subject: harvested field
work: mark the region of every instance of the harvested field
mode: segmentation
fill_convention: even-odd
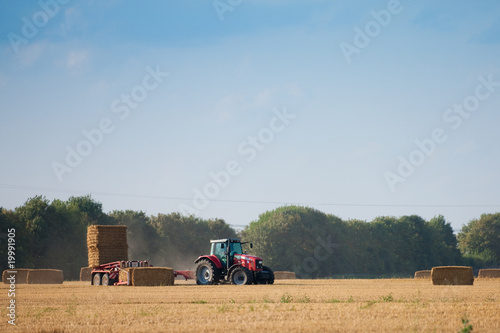
[[[93,287],[84,282],[66,282],[62,285],[19,285],[16,291],[16,327],[9,325],[5,319],[0,322],[0,331],[17,332],[142,332],[162,332],[223,331],[230,327],[245,331],[298,332],[456,332],[463,329],[462,318],[467,317],[475,332],[500,332],[500,282],[494,279],[478,279],[473,286],[435,286],[428,280],[414,279],[359,280],[279,280],[273,285],[234,286],[230,285],[198,286],[192,281],[177,281],[173,287]],[[1,284],[0,293],[6,295],[9,286]],[[1,306],[0,315],[6,319],[6,307]]]
[[[174,283],[174,276],[173,269],[168,267],[137,267],[135,268],[126,268],[120,271],[119,279],[123,281],[127,280],[127,272],[132,286],[172,286]]]
[[[480,269],[479,271],[478,278],[495,278],[500,279],[500,269]]]
[[[423,270],[419,271],[416,271],[414,277],[416,279],[431,279],[431,270]]]
[[[82,267],[80,273],[80,281],[85,281],[90,282],[91,280],[91,273],[93,269],[92,267]]]
[[[3,271],[2,275],[2,279],[3,283],[8,284],[10,284],[10,282],[6,279],[12,275],[12,274],[16,276],[16,284],[25,284],[27,283],[27,279],[28,271],[31,269],[27,269],[17,268],[17,269],[12,270],[17,272],[15,273],[10,273],[6,270]]]
[[[464,266],[441,266],[437,267],[433,267],[431,273],[432,281],[434,285],[473,285],[474,281],[474,277],[472,267]]]
[[[278,271],[274,272],[275,279],[295,279],[296,277],[295,273],[294,272],[284,271]]]
[[[62,284],[64,279],[63,272],[62,270],[52,269],[34,269],[28,271],[27,278],[27,284]]]
[[[103,225],[90,225],[87,230],[87,237],[88,259],[89,267],[95,267],[102,264],[117,261],[128,260],[127,230],[127,226]]]

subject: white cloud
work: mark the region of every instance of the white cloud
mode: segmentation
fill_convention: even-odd
[[[253,104],[257,107],[264,107],[269,106],[270,101],[271,101],[274,94],[274,91],[271,89],[267,89],[260,92],[255,99]]]
[[[296,97],[303,97],[304,95],[304,91],[300,87],[298,83],[294,83],[286,85],[289,95]]]
[[[306,98],[306,95],[303,90],[298,83],[290,83],[277,87],[267,88],[259,92],[255,98],[252,103],[252,108],[263,108],[267,109],[272,108],[286,104],[292,106],[296,106]]]
[[[61,24],[61,28],[63,36],[67,37],[71,32],[80,30],[85,29],[88,23],[83,19],[80,9],[75,6],[68,8],[64,11],[64,19]]]
[[[43,42],[29,42],[25,47],[21,48],[18,55],[20,64],[23,67],[29,67],[36,63],[40,57],[44,54],[47,48],[47,44]]]
[[[88,57],[88,52],[86,51],[70,51],[67,58],[66,64],[66,68],[71,70],[79,67],[83,64],[84,64]]]
[[[383,145],[377,142],[369,142],[364,146],[359,149],[352,152],[347,156],[347,159],[363,159],[370,158],[382,151],[384,147]]]
[[[474,149],[475,145],[474,140],[469,140],[457,148],[456,147],[455,153],[458,154],[467,154]]]
[[[223,98],[217,103],[216,107],[216,111],[218,115],[218,121],[223,122],[229,119],[232,119],[235,115],[239,111],[248,107],[248,105],[245,101],[245,97],[241,94],[235,94],[231,95],[228,95]]]

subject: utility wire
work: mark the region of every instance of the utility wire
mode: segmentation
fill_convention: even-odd
[[[409,207],[432,208],[487,208],[500,207],[500,204],[383,204],[361,203],[332,203],[310,202],[295,202],[273,201],[251,200],[212,199],[206,199],[211,202],[236,203],[263,204],[294,205],[328,206],[353,207]],[[7,184],[0,184],[0,188],[20,190],[30,190],[48,192],[53,192],[74,194],[75,193],[122,197],[161,199],[167,200],[188,201],[194,200],[193,198],[169,196],[143,195],[111,192],[91,191],[77,190],[54,188],[38,187]]]

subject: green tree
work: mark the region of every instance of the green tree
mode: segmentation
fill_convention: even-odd
[[[49,236],[51,228],[51,224],[54,220],[53,211],[50,206],[49,201],[44,197],[40,196],[36,196],[27,200],[24,205],[16,208],[15,211],[16,216],[24,230],[25,238],[24,236],[25,247],[27,258],[26,267],[31,268],[36,267],[44,260],[44,256],[50,243],[50,239]]]
[[[109,217],[103,213],[101,204],[92,200],[91,196],[79,197],[72,197],[67,201],[55,200],[51,203],[45,197],[36,196],[27,200],[25,204],[15,209],[14,214],[20,226],[23,251],[25,255],[24,267],[31,268],[44,268],[63,269],[66,279],[78,279],[79,271],[81,267],[87,266],[86,229],[90,223],[110,223]]]
[[[8,268],[8,250],[7,246],[9,230],[14,229],[15,251],[15,267],[20,268],[27,267],[29,255],[27,253],[29,242],[25,242],[26,234],[24,228],[13,211],[0,207],[0,242],[2,245],[0,248],[0,258],[4,258],[0,262],[0,270],[2,271]]]
[[[356,275],[377,274],[381,271],[382,265],[378,257],[378,249],[374,242],[373,229],[371,224],[360,220],[349,220],[344,223],[344,232],[342,232],[339,240],[340,246],[336,254],[339,258],[339,270],[334,274],[352,274]]]
[[[334,229],[334,221],[340,221],[340,219],[329,216],[317,210],[308,207],[286,206],[261,214],[258,220],[251,223],[242,233],[244,239],[253,242],[255,254],[262,257],[267,265],[276,270],[294,270],[299,277],[308,277],[327,276],[334,273],[338,263],[334,245],[338,243],[338,236]]]
[[[371,241],[376,252],[376,256],[379,269],[375,269],[372,273],[379,274],[389,274],[398,272],[399,274],[401,272],[399,252],[397,248],[399,241],[395,226],[398,222],[396,217],[381,216],[376,218],[371,222],[369,223],[371,231]]]
[[[415,215],[403,216],[398,220],[396,233],[400,235],[398,245],[398,253],[402,263],[401,267],[401,271],[396,273],[408,273],[412,274],[418,270],[428,269],[430,266],[431,256],[430,258],[431,238],[428,226],[425,220],[419,216]]]
[[[435,266],[457,265],[461,263],[462,258],[459,250],[458,249],[458,244],[457,239],[453,231],[451,224],[447,222],[443,216],[439,215],[431,219],[428,223],[430,229],[430,233],[432,238],[430,248],[431,253],[430,267]]]
[[[458,236],[459,248],[460,250],[465,256],[475,258],[484,264],[482,265],[500,265],[500,213],[496,213],[494,214],[484,214],[478,219],[471,220],[467,225],[463,226]]]
[[[114,210],[109,216],[114,220],[115,224],[127,226],[127,238],[129,250],[128,251],[130,260],[152,260],[151,256],[159,253],[159,244],[160,238],[156,231],[150,223],[150,218],[142,211],[139,212],[130,210],[120,211]],[[152,264],[156,264],[153,261]]]
[[[114,224],[113,220],[106,214],[102,211],[102,203],[99,202],[92,199],[91,195],[87,195],[76,197],[72,196],[67,200],[66,204],[69,209],[76,212],[80,212],[81,216],[82,223],[88,226],[92,224],[103,225]]]
[[[206,220],[192,216],[185,216],[178,213],[172,213],[168,214],[159,214],[150,218],[150,223],[156,231],[160,238],[158,252],[152,256],[153,264],[172,267],[182,269],[194,268],[194,261],[198,256],[209,253],[210,247],[209,239],[228,238],[236,238],[236,233],[223,219],[212,219]]]

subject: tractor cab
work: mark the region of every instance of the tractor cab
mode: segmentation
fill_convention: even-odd
[[[234,255],[244,254],[242,248],[242,244],[239,239],[220,239],[218,240],[211,240],[211,250],[210,254],[216,256],[220,261],[224,267],[228,267],[232,265],[234,261]],[[250,244],[250,247],[253,247],[253,244]]]

